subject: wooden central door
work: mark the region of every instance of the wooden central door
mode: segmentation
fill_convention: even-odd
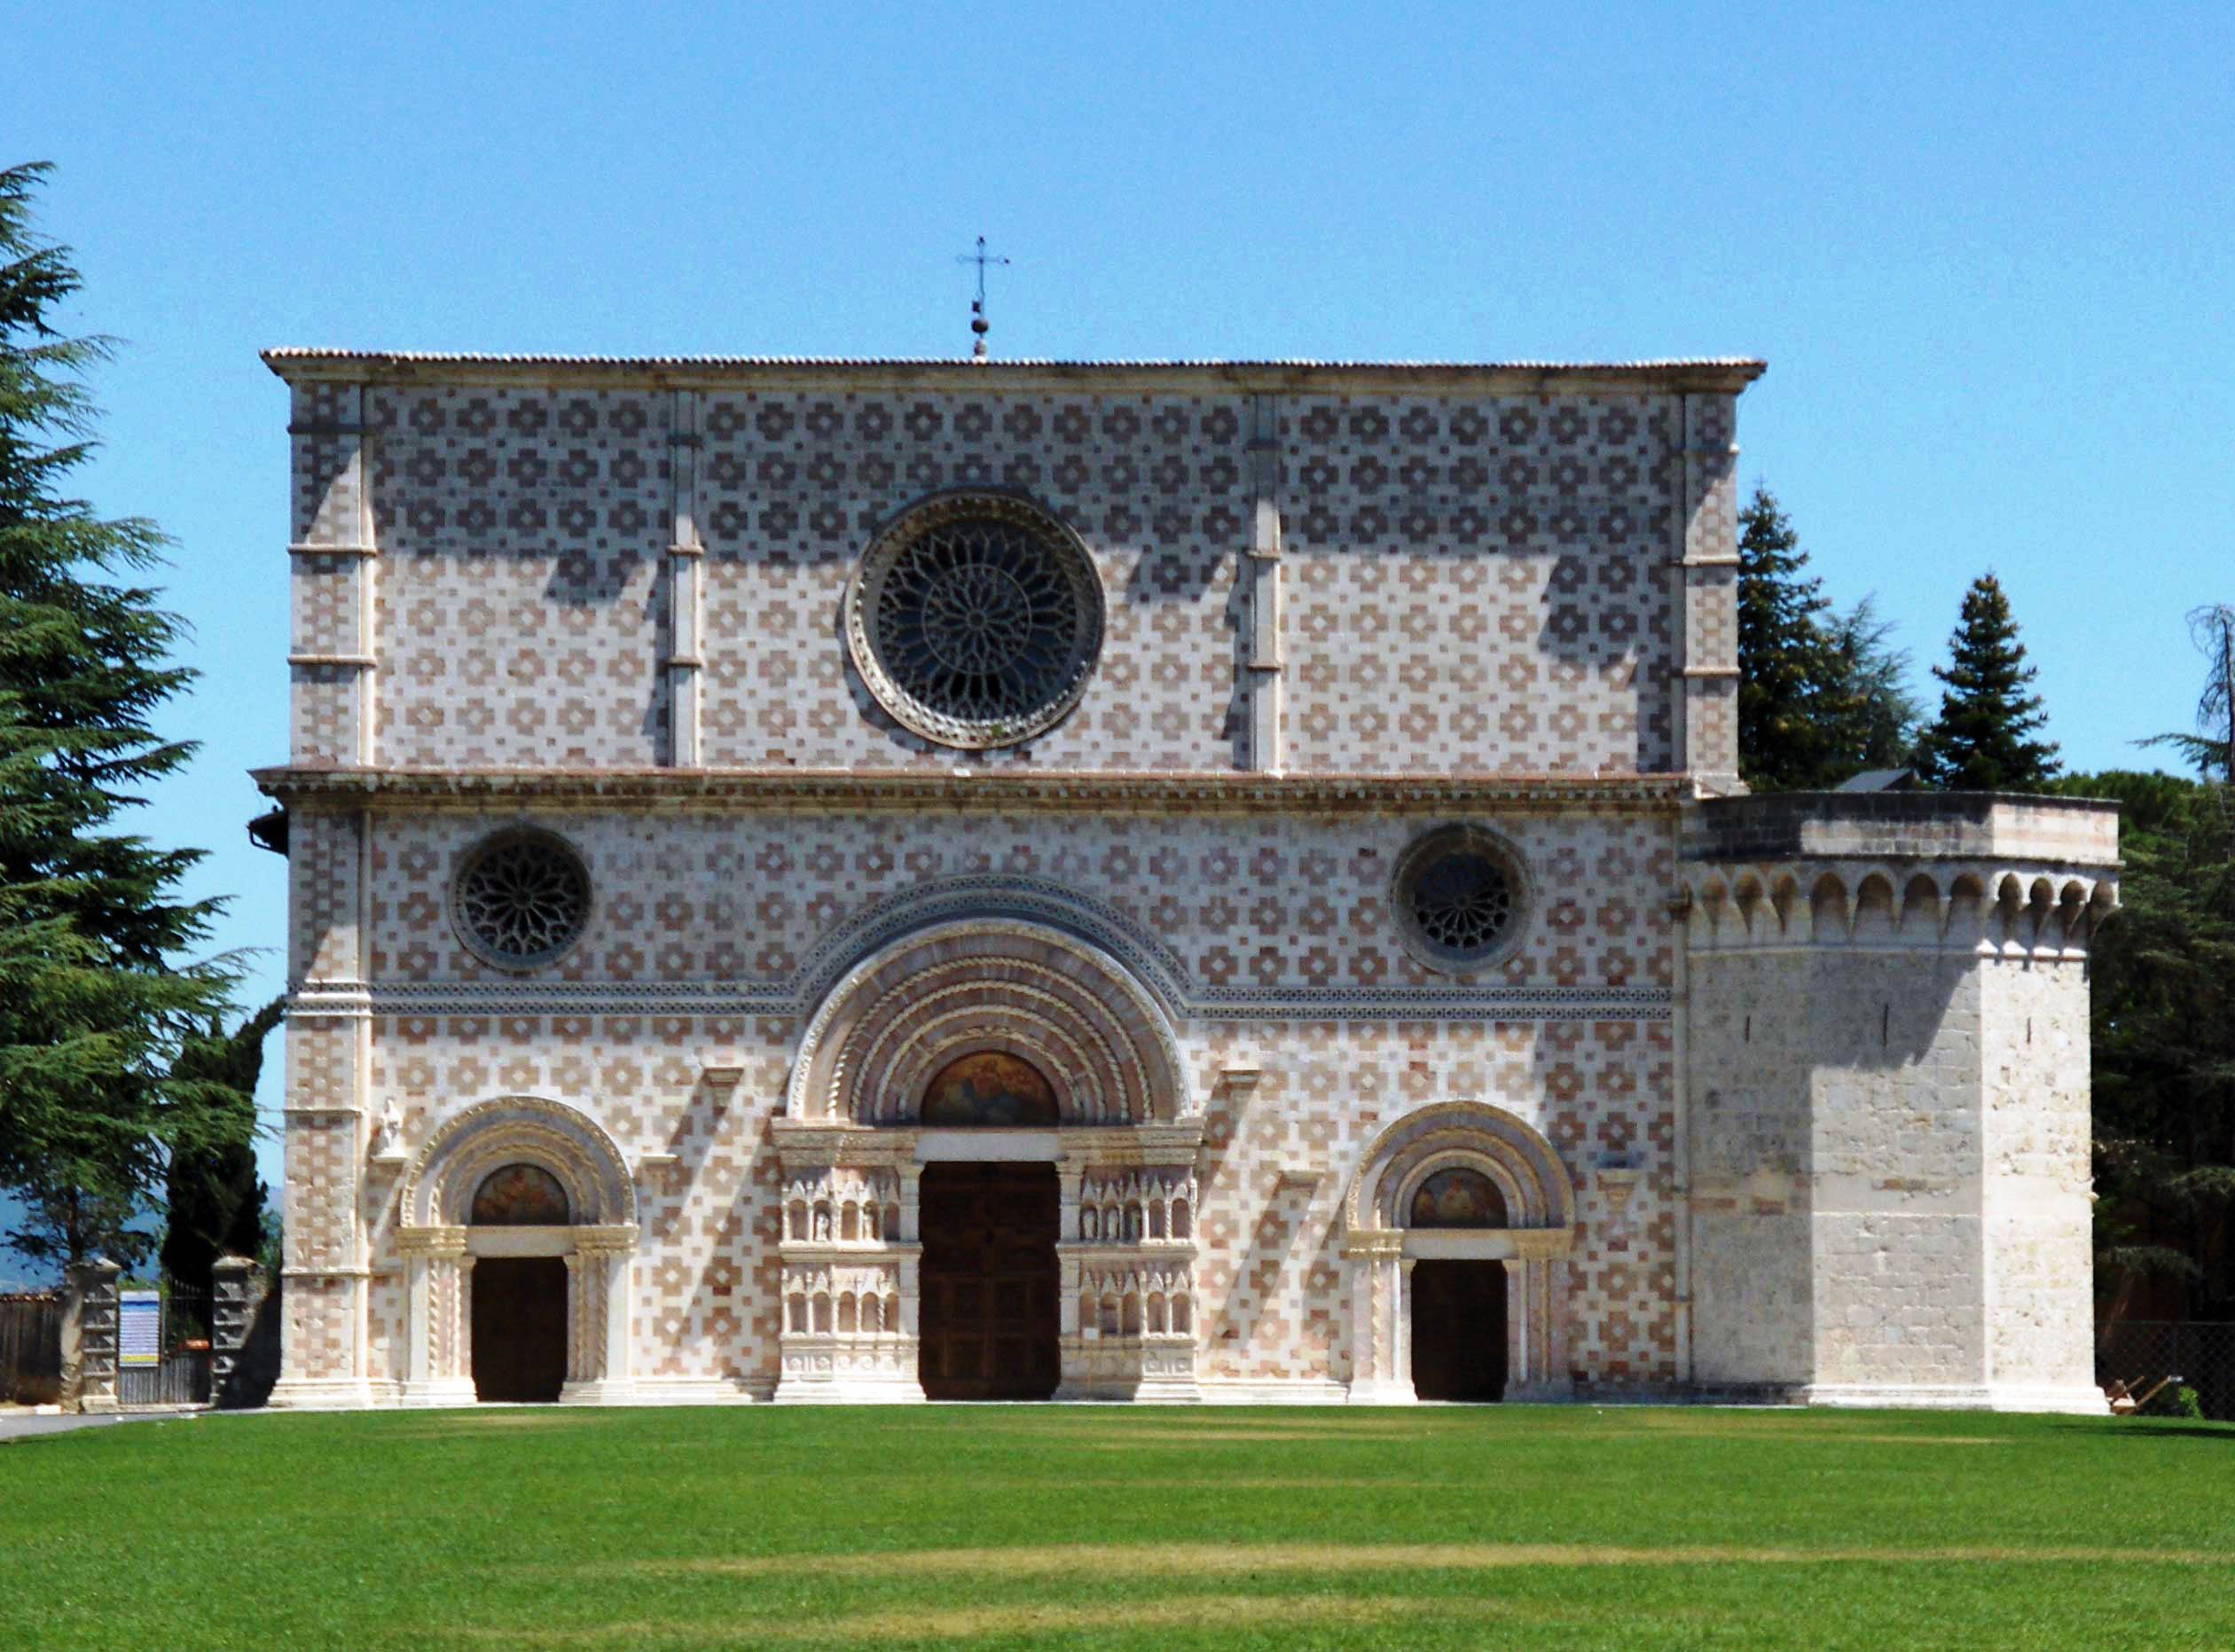
[[[941,1163],[926,1166],[921,1183],[921,1378],[927,1398],[937,1399],[1047,1399],[1060,1380],[1057,1242],[1060,1200],[1055,1167],[1046,1163]]]
[[[1497,1401],[1502,1398],[1507,1378],[1507,1280],[1505,1264],[1501,1261],[1431,1258],[1415,1262],[1411,1272],[1412,1366],[1415,1391],[1421,1399],[1459,1401]]]
[[[482,1402],[546,1403],[558,1400],[566,1370],[568,1271],[562,1257],[482,1257],[475,1261],[471,1276],[472,1372],[477,1397]]]

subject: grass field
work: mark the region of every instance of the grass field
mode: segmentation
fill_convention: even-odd
[[[932,1407],[914,1409],[519,1410],[337,1416],[225,1416],[93,1430],[0,1447],[0,1647],[697,1648],[738,1646],[1454,1647],[2235,1647],[2235,1428],[2074,1419],[1653,1409],[1427,1408],[1420,1411]]]

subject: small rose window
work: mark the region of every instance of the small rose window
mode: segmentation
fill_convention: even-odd
[[[452,887],[453,923],[463,943],[482,961],[506,969],[532,969],[554,962],[576,943],[587,923],[592,889],[586,868],[569,846],[551,834],[527,830],[506,833],[482,842],[469,853]]]
[[[1477,970],[1501,959],[1518,939],[1526,907],[1526,888],[1517,860],[1502,841],[1480,828],[1459,826],[1432,833],[1408,849],[1400,864],[1393,887],[1394,904],[1407,947],[1422,961],[1441,971],[1463,973]]]

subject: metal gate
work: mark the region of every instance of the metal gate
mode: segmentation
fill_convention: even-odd
[[[208,1405],[211,1392],[211,1300],[209,1295],[167,1281],[159,1287],[122,1288],[119,1294],[118,1404],[121,1409],[164,1408]]]

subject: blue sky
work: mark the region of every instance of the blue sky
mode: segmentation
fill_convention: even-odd
[[[967,348],[968,274],[953,261],[982,231],[1016,262],[993,278],[994,348],[1013,355],[1512,358],[1759,352],[1772,366],[1742,403],[1743,474],[1775,485],[1837,599],[1874,592],[1922,669],[1939,656],[1965,583],[1991,566],[2006,583],[2070,763],[2149,766],[2134,738],[2187,724],[2202,671],[2181,615],[2203,599],[2235,600],[2235,8],[2121,6],[1245,7],[174,6],[24,7],[0,65],[0,157],[57,161],[43,227],[74,247],[89,286],[73,322],[124,341],[98,383],[108,442],[86,485],[103,510],[153,516],[177,538],[168,598],[196,627],[200,686],[169,721],[204,748],[145,825],[161,840],[211,848],[200,888],[233,896],[224,945],[279,945],[284,865],[247,845],[242,823],[263,806],[243,771],[285,756],[285,396],[255,356],[271,344],[623,353],[951,354]],[[275,951],[254,990],[278,990]]]

